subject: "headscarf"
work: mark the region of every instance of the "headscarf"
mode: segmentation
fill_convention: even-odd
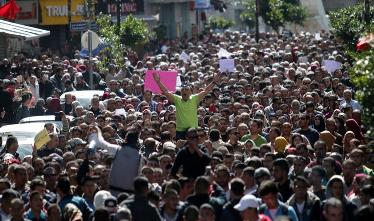
[[[346,122],[346,124],[347,130],[351,131],[355,134],[355,138],[361,141],[365,140],[363,135],[360,127],[356,121],[357,120],[352,119],[348,119]]]
[[[323,116],[324,115],[319,114],[318,113],[315,117],[319,119],[320,121],[320,125],[315,125],[315,121],[314,124],[314,129],[315,129],[319,132],[321,132],[325,130],[325,120]]]
[[[275,138],[274,147],[275,151],[279,153],[283,153],[285,149],[288,144],[287,140],[284,137],[280,136]]]
[[[342,192],[342,196],[341,196],[340,200],[343,199],[344,199],[344,195],[346,191],[345,190],[345,182],[342,176],[338,175],[333,175],[329,180],[327,183],[326,188],[326,199],[330,198],[331,196],[332,198],[332,194],[331,187],[333,182],[336,181],[340,181],[342,184],[343,188]]]
[[[326,130],[320,133],[320,140],[324,141],[325,142],[327,147],[327,151],[330,152],[334,143],[335,143],[336,137],[330,132]]]
[[[62,110],[60,103],[60,102],[59,98],[52,98],[48,105],[48,110],[52,113],[58,112]]]

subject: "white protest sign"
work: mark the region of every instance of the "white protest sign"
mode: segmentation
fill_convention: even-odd
[[[223,72],[234,72],[235,68],[234,59],[220,59],[219,63],[220,71]]]
[[[298,58],[298,63],[307,63],[308,62],[308,58],[304,56]]]
[[[181,80],[180,75],[177,76],[176,87],[181,87],[182,83]]]
[[[321,40],[322,39],[320,35],[320,33],[315,33],[315,39],[317,40]]]
[[[224,58],[222,57],[229,58],[232,54],[226,50],[222,48],[220,48],[219,52],[217,54],[219,58]]]
[[[180,55],[180,59],[184,61],[184,62],[188,62],[190,59],[189,55],[187,54],[183,51]]]
[[[322,65],[325,66],[326,70],[330,73],[332,73],[336,71],[336,70],[341,68],[342,65],[343,64],[334,60],[323,60]]]
[[[116,109],[114,113],[115,116],[122,116],[120,115],[125,116],[126,116],[126,111],[122,108],[120,109]]]

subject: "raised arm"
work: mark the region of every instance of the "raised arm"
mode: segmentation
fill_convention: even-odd
[[[204,99],[207,94],[211,91],[219,80],[220,77],[219,74],[214,74],[212,82],[206,87],[204,91],[203,91],[198,94],[198,98],[199,102]]]
[[[155,81],[159,87],[162,92],[163,96],[164,94],[170,102],[174,102],[173,96],[171,92],[164,86],[160,79],[160,78],[159,74],[155,73],[153,73],[153,77]]]

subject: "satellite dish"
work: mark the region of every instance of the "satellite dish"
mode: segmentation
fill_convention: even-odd
[[[92,50],[96,49],[99,46],[100,40],[99,36],[94,32],[89,30],[84,33],[83,34],[81,38],[81,39],[82,48],[86,48],[88,49],[89,47],[89,43],[88,45],[89,41],[88,40],[89,32],[91,32],[92,38]]]

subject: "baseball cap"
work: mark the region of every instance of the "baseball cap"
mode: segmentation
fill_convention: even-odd
[[[86,142],[80,138],[74,138],[68,141],[68,145],[69,145],[73,148],[75,148],[77,144],[78,145],[84,145],[88,143]]]
[[[112,212],[116,212],[117,208],[117,199],[113,196],[109,196],[109,197],[105,199],[104,204],[104,208],[108,211],[112,213]]]
[[[247,209],[248,208],[257,208],[259,205],[259,203],[257,199],[254,195],[248,194],[244,196],[243,196],[238,204],[235,205],[234,208],[239,211],[243,211]]]

